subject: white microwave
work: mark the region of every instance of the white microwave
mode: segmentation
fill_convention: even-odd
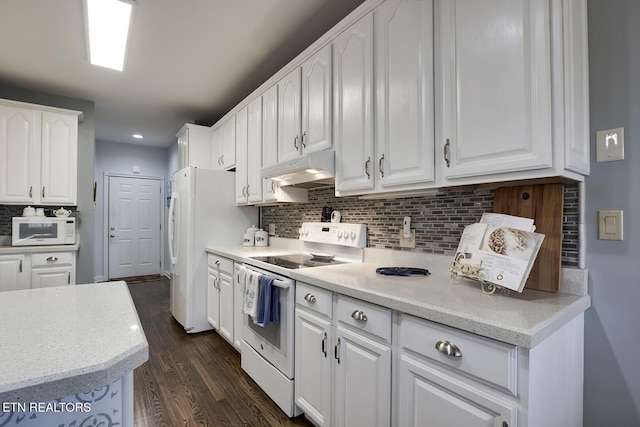
[[[12,217],[12,246],[65,245],[75,244],[77,236],[76,227],[76,218],[42,217]]]

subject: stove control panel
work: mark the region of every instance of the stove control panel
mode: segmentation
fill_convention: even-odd
[[[320,223],[303,223],[299,231],[299,240],[307,242],[321,243],[361,248],[366,247],[366,225],[362,224],[338,223],[322,222]]]

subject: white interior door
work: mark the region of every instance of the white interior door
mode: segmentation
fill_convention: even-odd
[[[109,180],[108,249],[109,278],[117,278],[161,274],[161,244],[161,180],[149,178],[125,177],[111,176]]]

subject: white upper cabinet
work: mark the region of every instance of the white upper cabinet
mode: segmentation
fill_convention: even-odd
[[[78,121],[77,116],[56,113],[42,112],[42,138],[41,155],[42,159],[41,174],[41,185],[40,204],[76,204],[77,196],[77,169]]]
[[[247,158],[248,148],[248,109],[250,106],[239,111],[235,116],[236,132],[236,163],[235,178],[236,204],[241,205],[247,204],[248,200],[247,192],[248,186],[248,162]]]
[[[302,121],[301,152],[307,152],[318,151],[332,147],[331,104],[332,85],[331,46],[329,43],[304,62],[302,68]]]
[[[374,166],[379,189],[384,191],[407,188],[413,185],[434,182],[434,113],[433,90],[433,4],[431,0],[387,0],[374,11],[376,74],[376,162]]]
[[[185,124],[176,136],[178,139],[178,169],[180,169],[191,166],[209,169],[212,169],[211,159],[212,155],[211,150],[212,143],[211,138],[211,129],[210,127],[193,124]]]
[[[278,162],[294,159],[306,152],[317,151],[332,147],[331,128],[331,46],[327,45],[311,56],[300,66],[292,71],[278,83]]]
[[[0,104],[0,201],[6,203],[33,203],[39,190],[40,174],[40,126],[41,114],[34,110]]]
[[[440,1],[436,3],[436,30],[438,57],[436,73],[442,108],[437,109],[441,136],[438,141],[445,159],[444,178],[471,176],[552,167],[551,51],[550,34],[549,1],[545,0]]]
[[[262,201],[262,180],[260,172],[262,164],[262,131],[263,127],[262,118],[262,98],[260,96],[248,105],[248,141],[247,162],[248,166],[247,177],[247,197],[249,203],[258,203]]]
[[[212,168],[218,170],[227,170],[235,168],[236,158],[236,133],[235,116],[232,116],[224,121],[221,125],[214,127],[212,135]]]
[[[374,83],[373,76],[373,14],[371,11],[341,33],[333,42],[334,110],[334,134],[336,153],[336,192],[372,189],[374,185],[372,164],[374,160],[373,88]]]
[[[300,154],[301,142],[301,72],[300,68],[296,68],[288,75],[281,80],[278,84],[278,154],[277,158],[279,162],[294,158]]]
[[[38,106],[3,100],[0,106],[0,188],[0,203],[54,205],[77,205],[77,169],[78,123],[79,112],[42,107],[39,111]]]

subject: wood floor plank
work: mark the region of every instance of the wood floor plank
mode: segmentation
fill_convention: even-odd
[[[303,417],[289,419],[269,398],[241,368],[239,355],[232,346],[213,331],[188,335],[169,313],[169,282],[165,277],[159,280],[128,284],[149,345],[149,360],[134,371],[134,415],[136,427],[251,426],[313,426]]]

